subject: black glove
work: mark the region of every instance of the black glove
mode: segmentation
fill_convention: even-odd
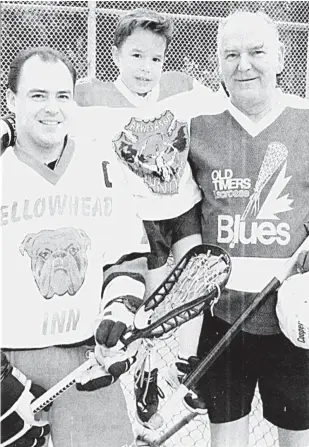
[[[1,118],[0,128],[1,132],[0,137],[0,147],[1,155],[5,150],[7,148],[15,144],[16,137],[15,122],[15,114],[11,114]]]
[[[43,446],[46,440],[46,436],[50,433],[50,427],[47,421],[36,421],[30,405],[32,401],[41,396],[46,391],[41,386],[34,384],[23,375],[19,370],[14,367],[12,368],[8,363],[5,356],[2,355],[1,361],[4,357],[5,367],[2,363],[1,392],[1,447],[20,447]],[[50,405],[44,409],[48,411]]]

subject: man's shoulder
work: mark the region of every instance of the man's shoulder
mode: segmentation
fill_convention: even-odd
[[[297,95],[285,93],[283,96],[284,98],[284,102],[287,107],[291,107],[292,109],[296,109],[305,110],[309,111],[309,100],[308,98],[304,98]]]
[[[95,78],[92,79],[86,78],[77,81],[75,92],[75,99],[78,105],[83,106],[102,106],[115,108],[123,106],[123,97],[115,86],[114,82],[106,81],[101,81]]]
[[[181,93],[192,91],[196,86],[197,82],[194,78],[190,76],[185,73],[177,71],[166,71],[168,72],[163,72],[160,81],[160,95],[159,99],[161,100]]]

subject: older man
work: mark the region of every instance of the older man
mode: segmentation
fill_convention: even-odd
[[[232,274],[227,288],[215,308],[215,316],[205,315],[198,355],[203,356],[211,349],[248,305],[256,293],[265,286],[285,259],[290,257],[306,236],[304,223],[309,219],[309,186],[308,182],[309,162],[309,118],[308,101],[282,93],[276,86],[276,75],[283,70],[284,48],[274,24],[266,15],[260,13],[236,12],[227,18],[220,26],[218,37],[218,48],[222,76],[229,94],[226,104],[218,114],[198,116],[191,123],[191,162],[197,181],[203,192],[202,213],[203,240],[218,244],[230,252],[233,263]],[[279,428],[280,447],[309,447],[309,351],[295,346],[280,331],[276,311],[277,297],[275,293],[250,321],[203,378],[199,386],[208,408],[211,424],[212,446],[221,447],[229,446],[240,447],[248,445],[248,419],[256,385],[258,384],[263,404],[264,417]],[[307,262],[305,253],[300,262]]]

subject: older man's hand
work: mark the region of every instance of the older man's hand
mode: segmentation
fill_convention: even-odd
[[[304,273],[309,271],[309,253],[308,251],[304,251],[299,254],[299,255],[296,262],[296,271],[299,273]]]

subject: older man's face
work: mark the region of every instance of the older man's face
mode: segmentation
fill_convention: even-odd
[[[227,23],[223,31],[219,45],[219,55],[221,68],[223,79],[230,94],[232,101],[237,105],[253,106],[264,102],[268,104],[269,100],[273,95],[276,84],[276,74],[281,72],[283,68],[283,46],[276,40],[274,31],[262,19],[251,17],[243,17],[242,20],[234,20]]]

